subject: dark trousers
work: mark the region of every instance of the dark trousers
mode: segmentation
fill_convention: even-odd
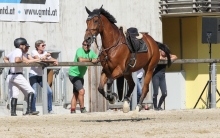
[[[167,90],[165,76],[165,72],[158,72],[155,74],[153,74],[152,80],[154,92],[153,93],[153,98],[154,108],[161,107],[161,105],[164,101],[166,96],[167,96]],[[161,89],[162,95],[159,102],[158,107],[157,104],[157,97],[159,88]]]

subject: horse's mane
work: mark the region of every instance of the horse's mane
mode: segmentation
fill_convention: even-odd
[[[109,12],[102,8],[100,9],[102,10],[98,9],[94,9],[93,11],[94,13],[98,12],[96,13],[100,12],[100,14],[104,15],[110,22],[114,24],[114,23],[118,23],[117,22],[114,16],[109,13]]]
[[[157,44],[159,48],[160,49],[164,51],[166,55],[168,60],[167,63],[168,67],[170,67],[171,63],[171,57],[170,56],[171,52],[168,46],[167,45],[160,42],[158,42],[156,41]]]

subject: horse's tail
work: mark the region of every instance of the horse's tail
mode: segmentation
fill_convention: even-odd
[[[171,52],[168,46],[167,45],[156,41],[157,44],[159,48],[160,49],[164,51],[167,57],[167,64],[169,68],[172,62],[171,61],[170,52],[171,54]]]

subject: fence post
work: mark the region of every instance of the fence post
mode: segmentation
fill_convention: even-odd
[[[43,76],[42,81],[43,85],[42,90],[42,106],[43,114],[47,114],[48,112],[48,105],[47,90],[47,67],[43,67],[42,70],[43,68]]]
[[[217,89],[216,84],[216,63],[211,63],[211,108],[216,108],[216,93]]]

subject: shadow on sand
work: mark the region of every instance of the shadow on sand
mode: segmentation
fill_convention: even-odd
[[[116,122],[127,121],[136,122],[137,121],[150,120],[154,118],[136,118],[134,119],[114,119],[110,120],[112,119],[106,120],[82,120],[79,122]]]

